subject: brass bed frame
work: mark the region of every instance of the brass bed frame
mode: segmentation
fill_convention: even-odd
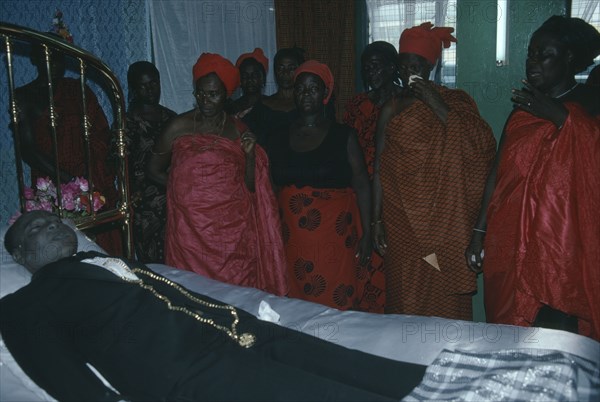
[[[24,172],[19,128],[18,107],[15,96],[13,57],[15,44],[25,43],[31,46],[40,46],[44,51],[47,74],[51,77],[51,59],[54,52],[61,53],[77,61],[79,65],[79,76],[83,107],[83,120],[82,135],[84,139],[84,150],[90,194],[94,194],[94,180],[91,167],[94,153],[90,146],[90,136],[85,95],[86,79],[89,69],[96,72],[107,83],[111,91],[105,91],[112,104],[113,120],[112,136],[116,145],[116,179],[118,190],[118,201],[115,205],[97,212],[92,210],[89,215],[74,218],[75,225],[83,231],[96,230],[101,231],[116,224],[121,228],[125,257],[133,258],[134,252],[128,181],[128,169],[125,136],[125,103],[122,89],[117,78],[108,66],[94,55],[80,48],[62,41],[57,37],[12,24],[0,22],[0,38],[3,39],[6,55],[8,79],[9,103],[13,135],[20,207],[21,212],[26,211]],[[60,184],[59,163],[56,134],[57,120],[54,105],[52,79],[48,78],[48,85],[50,123],[56,176],[53,181]],[[57,185],[58,212],[60,217],[64,216],[61,204],[60,186]]]

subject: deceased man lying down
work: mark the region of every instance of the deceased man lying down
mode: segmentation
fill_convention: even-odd
[[[190,292],[141,265],[94,252],[78,253],[76,234],[56,216],[45,211],[32,211],[21,216],[9,229],[5,237],[5,247],[15,260],[33,272],[31,283],[0,300],[0,332],[9,350],[27,374],[51,395],[59,400],[89,401],[144,400],[192,401],[203,400],[398,400],[421,381],[425,367],[391,360],[344,348],[308,335],[262,321],[243,311],[205,296]],[[87,365],[93,366],[119,393],[105,385]]]

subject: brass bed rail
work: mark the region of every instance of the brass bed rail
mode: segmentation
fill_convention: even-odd
[[[128,181],[128,171],[125,135],[125,102],[122,88],[117,78],[108,66],[94,55],[78,47],[65,42],[57,37],[20,26],[0,21],[0,38],[4,43],[8,79],[9,105],[14,143],[19,199],[21,212],[26,211],[25,185],[22,152],[23,151],[20,139],[18,108],[15,93],[14,49],[15,45],[24,43],[30,46],[40,46],[44,53],[48,83],[50,130],[53,148],[52,157],[54,161],[56,174],[53,178],[57,188],[58,214],[63,218],[62,195],[58,183],[61,183],[56,132],[57,122],[54,106],[53,87],[51,75],[51,59],[54,52],[63,54],[78,62],[80,86],[83,105],[82,132],[84,139],[84,147],[83,152],[87,168],[85,176],[89,183],[89,195],[94,196],[94,178],[91,167],[94,153],[90,146],[90,136],[85,94],[87,71],[94,71],[107,83],[110,90],[105,91],[111,102],[113,117],[113,124],[111,132],[116,148],[116,177],[118,200],[115,206],[96,212],[92,207],[89,215],[73,218],[76,226],[82,230],[98,229],[102,232],[102,227],[111,227],[115,224],[119,225],[123,236],[124,253],[129,258],[133,257],[133,240]]]

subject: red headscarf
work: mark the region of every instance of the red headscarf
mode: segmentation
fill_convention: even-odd
[[[323,101],[325,105],[329,100],[332,95],[334,86],[334,78],[328,66],[315,60],[308,60],[302,64],[295,70],[294,75],[294,81],[302,73],[311,73],[316,75],[320,77],[324,83],[326,88],[328,89],[328,93],[326,97]]]
[[[227,95],[230,97],[240,84],[240,79],[239,70],[228,60],[218,54],[206,53],[202,53],[193,67],[193,72],[194,86],[199,78],[211,73],[215,73],[223,83],[227,91]]]
[[[399,43],[399,53],[411,53],[419,55],[428,60],[431,64],[435,64],[437,60],[441,55],[442,47],[446,48],[450,47],[451,42],[457,42],[456,38],[450,34],[455,30],[449,27],[437,27],[433,28],[432,22],[425,22],[418,26],[404,30],[401,35]]]
[[[243,61],[250,58],[255,60],[262,65],[266,74],[268,71],[268,67],[269,61],[265,56],[263,50],[260,48],[255,48],[252,53],[245,53],[239,56],[235,64],[238,69]]]

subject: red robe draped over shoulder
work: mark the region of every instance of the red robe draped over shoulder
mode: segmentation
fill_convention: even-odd
[[[566,103],[569,115],[562,129],[558,130],[552,123],[522,111],[516,111],[507,124],[505,131],[505,141],[497,176],[496,187],[489,205],[484,268],[486,312],[490,322],[529,326],[534,320],[542,304],[578,317],[580,333],[600,340],[600,121],[586,113],[579,105]]]
[[[286,266],[277,203],[270,183],[267,156],[263,149],[256,145],[255,194],[249,191],[244,183],[245,155],[240,146],[240,139],[231,140],[211,134],[201,135],[183,135],[173,142],[172,157],[167,189],[167,224],[165,236],[165,258],[168,265],[196,272],[215,279],[232,284],[253,287],[279,295],[287,293]]]

